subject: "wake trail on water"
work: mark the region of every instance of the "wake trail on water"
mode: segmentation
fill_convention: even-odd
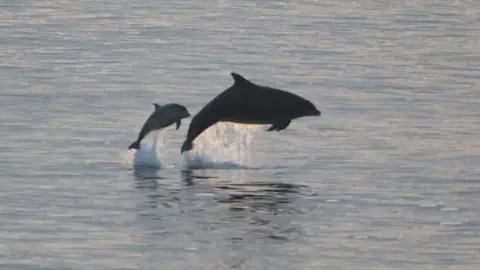
[[[251,169],[250,146],[256,131],[260,129],[261,125],[251,125],[220,122],[210,127],[194,140],[194,149],[183,153],[184,159],[186,169]]]

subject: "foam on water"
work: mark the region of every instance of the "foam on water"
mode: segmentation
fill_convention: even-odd
[[[149,133],[141,142],[141,146],[139,150],[131,149],[123,153],[123,158],[126,163],[134,167],[148,167],[162,169],[160,168],[165,168],[165,164],[160,160],[163,154],[166,147],[166,143],[164,139],[164,129]]]
[[[228,123],[218,123],[204,131],[201,135],[196,138],[194,142],[194,148],[190,151],[184,153],[185,167],[189,169],[207,169],[211,168],[218,169],[246,169],[250,168],[250,146],[254,132],[260,128],[260,125],[251,125]]]

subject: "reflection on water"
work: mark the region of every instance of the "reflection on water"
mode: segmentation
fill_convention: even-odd
[[[190,186],[194,185],[194,179],[203,179],[218,178],[214,176],[209,176],[205,175],[205,171],[204,170],[200,170],[200,171],[203,175],[199,174],[201,173],[195,174],[194,174],[193,170],[189,169],[184,169],[186,170],[182,170],[181,173],[182,181],[186,184],[184,185]]]
[[[227,173],[223,170],[184,170],[180,172],[181,181],[173,180],[159,176],[159,171],[143,170],[134,172],[134,179],[136,188],[141,191],[138,208],[139,212],[138,225],[149,234],[161,229],[163,237],[167,234],[177,232],[179,227],[194,225],[198,229],[196,233],[189,231],[188,234],[197,234],[202,231],[201,235],[189,236],[195,245],[211,245],[213,241],[217,245],[226,245],[233,250],[246,248],[259,245],[258,240],[265,241],[277,241],[281,243],[287,241],[298,241],[303,235],[301,225],[295,222],[299,215],[304,215],[305,211],[296,204],[296,200],[308,197],[311,193],[308,186],[288,183],[274,182],[251,181],[253,171],[231,171]],[[225,175],[231,176],[236,174],[237,178],[226,179]],[[189,225],[184,224],[179,220],[188,220]]]
[[[156,180],[166,179],[166,178],[159,175],[159,169],[146,167],[139,169],[137,168],[133,170],[133,174],[135,183],[135,188],[137,189],[141,189],[156,190],[158,185],[158,181]]]
[[[301,191],[304,186],[282,183],[258,182],[252,182],[254,183],[234,184],[225,184],[215,187],[229,193],[227,198],[217,200],[218,203],[229,204],[232,211],[268,211],[276,214],[289,208],[289,204],[298,196],[302,196]]]
[[[144,168],[135,168],[133,171],[135,180],[139,180],[158,179],[166,179],[166,178],[159,175],[160,170],[156,168],[142,167]]]

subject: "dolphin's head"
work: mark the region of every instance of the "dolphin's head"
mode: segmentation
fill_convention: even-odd
[[[169,103],[171,104],[167,104],[162,107],[162,113],[167,113],[172,116],[171,117],[175,118],[179,120],[180,119],[186,118],[191,116],[191,115],[186,107],[182,105],[175,103]]]
[[[181,105],[178,105],[177,108],[179,115],[182,119],[185,118],[187,118],[191,116],[191,115],[186,107]]]
[[[307,116],[320,116],[321,114],[320,110],[318,110],[311,102],[309,108],[310,109],[308,109],[306,113],[307,113]]]
[[[297,100],[298,103],[294,105],[296,105],[298,114],[297,117],[308,116],[319,116],[322,114],[321,113],[312,102],[303,98],[301,98]]]

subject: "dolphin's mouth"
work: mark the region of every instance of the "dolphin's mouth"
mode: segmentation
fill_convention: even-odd
[[[322,113],[318,110],[315,110],[311,112],[310,115],[315,116],[320,116],[321,114]]]

